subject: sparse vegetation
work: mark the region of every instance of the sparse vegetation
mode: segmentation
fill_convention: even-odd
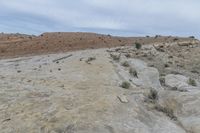
[[[120,51],[122,49],[120,48],[116,48],[115,51],[116,52]]]
[[[135,45],[136,49],[141,49],[142,45],[140,43],[136,42]]]
[[[178,41],[179,39],[178,38],[174,38],[173,41]]]
[[[169,56],[167,57],[171,59],[174,57],[171,55]]]
[[[121,57],[121,54],[117,55],[111,54],[110,55],[114,61],[119,61]]]
[[[122,64],[122,66],[127,67],[129,67],[130,66],[128,62],[126,61],[125,60]]]
[[[166,76],[166,74],[164,73],[160,73],[160,76]]]
[[[191,70],[192,73],[200,74],[199,73],[197,70]]]
[[[130,83],[126,81],[124,81],[123,83],[122,81],[121,87],[127,89],[131,88],[130,87]]]
[[[110,38],[112,37],[110,34],[106,35]]]
[[[86,61],[86,63],[90,63],[92,61],[97,59],[94,57],[89,57]]]
[[[166,68],[169,67],[169,64],[164,64],[165,69]]]
[[[94,57],[89,57],[87,61],[89,62],[97,59]]]
[[[176,91],[179,89],[176,87],[172,87],[171,90]]]
[[[158,100],[158,94],[157,90],[153,89],[151,89],[148,95],[148,97],[151,101],[155,101]]]
[[[7,51],[5,49],[1,49],[1,53],[5,53]]]
[[[195,80],[191,78],[189,78],[188,83],[189,85],[193,86],[197,86],[197,84]]]
[[[131,54],[128,53],[124,55],[127,57],[128,58],[132,57],[131,56]]]
[[[155,38],[161,37],[161,35],[157,35],[153,38],[157,39]]]
[[[21,70],[17,70],[17,73],[21,73]]]
[[[195,37],[193,36],[189,36],[189,38],[195,39]]]
[[[174,112],[171,108],[167,107],[159,106],[161,105],[156,105],[155,108],[157,111],[162,112],[167,115],[167,116],[173,120],[177,120],[177,118],[174,114]]]
[[[131,75],[138,78],[138,76],[137,72],[134,68],[130,68],[129,71],[130,75]]]
[[[160,77],[159,80],[162,86],[163,85],[164,87],[165,83],[165,78],[164,77]]]

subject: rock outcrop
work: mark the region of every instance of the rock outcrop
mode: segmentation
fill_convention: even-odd
[[[192,86],[188,84],[189,78],[186,77],[182,75],[178,75],[170,74],[166,76],[165,77],[165,84],[170,88],[176,90],[183,91],[187,91],[187,89],[192,88],[193,88]]]
[[[181,46],[174,44],[167,47],[163,50],[157,50],[153,45],[143,46],[140,50],[132,46],[108,49],[86,50],[64,53],[24,57],[0,60],[0,133],[11,133],[15,132],[24,133],[115,133],[200,133],[200,105],[199,70],[200,46],[193,47]],[[125,88],[121,85],[125,83]],[[162,85],[160,82],[162,77]]]

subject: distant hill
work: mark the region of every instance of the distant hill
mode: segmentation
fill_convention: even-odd
[[[136,43],[137,42],[142,44],[157,43],[166,43],[184,41],[191,41],[195,39],[191,38],[184,38],[167,36],[143,37],[119,37],[108,35],[99,34],[93,33],[85,33],[75,32],[77,33],[69,32],[55,32],[51,33],[44,33],[38,36],[21,34],[17,33],[18,34],[7,34],[1,33],[0,36],[0,54],[1,58],[12,57],[22,56],[27,55],[43,54],[48,53],[52,53],[70,51],[86,49],[93,49],[107,47],[114,47],[119,46],[132,45]]]

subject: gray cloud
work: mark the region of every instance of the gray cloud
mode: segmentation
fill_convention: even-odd
[[[198,6],[200,5],[200,1],[196,0],[169,0],[167,1],[155,0],[88,0],[64,1],[66,0],[22,0],[18,1],[14,0],[0,0],[0,27],[3,32],[21,32],[25,33],[38,34],[42,32],[51,31],[84,31],[104,33],[112,33],[116,35],[153,35],[157,34],[186,36],[193,35],[200,37],[198,33],[200,29],[200,10]]]

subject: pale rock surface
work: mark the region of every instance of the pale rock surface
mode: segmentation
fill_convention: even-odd
[[[133,81],[136,85],[141,86],[144,88],[153,88],[157,90],[164,89],[161,86],[159,79],[159,73],[157,69],[152,67],[148,67],[146,63],[141,60],[137,59],[129,59],[130,66],[136,70],[137,71],[138,79],[136,80],[133,79]]]
[[[190,90],[195,88],[199,88],[197,87],[195,87],[188,84],[189,78],[186,77],[182,75],[168,74],[170,75],[166,75],[165,78],[165,82],[166,86],[168,86],[172,88],[175,88],[173,87],[177,88],[177,90],[183,91]]]
[[[199,133],[200,131],[200,90],[193,89],[192,91],[188,92],[167,91],[164,91],[160,93],[160,104],[164,106],[166,106],[173,109],[175,113],[175,114],[178,118],[178,120],[180,124],[187,132],[195,133]]]
[[[47,55],[13,59],[1,60],[0,63],[0,118],[1,121],[0,126],[0,133],[11,133],[15,132],[24,133],[65,133],[63,132],[72,133],[145,133],[185,133],[185,130],[174,121],[170,120],[168,117],[161,113],[156,112],[155,110],[147,107],[144,102],[145,97],[143,94],[144,90],[136,87],[129,90],[119,87],[119,82],[123,82],[122,81],[111,61],[108,54],[105,49],[101,49],[97,50],[90,50],[74,52],[72,57],[62,60],[57,63],[51,62],[57,59],[72,53]],[[116,97],[120,95],[125,95],[129,103],[123,103]],[[91,65],[85,62],[89,57],[96,57],[96,60],[90,61]],[[152,72],[144,71],[150,77],[146,80],[150,80]],[[81,57],[83,61],[79,61]],[[152,69],[154,75],[155,70]],[[142,75],[142,71],[138,73]],[[21,72],[17,73],[19,69]],[[149,67],[147,70],[151,70]]]

